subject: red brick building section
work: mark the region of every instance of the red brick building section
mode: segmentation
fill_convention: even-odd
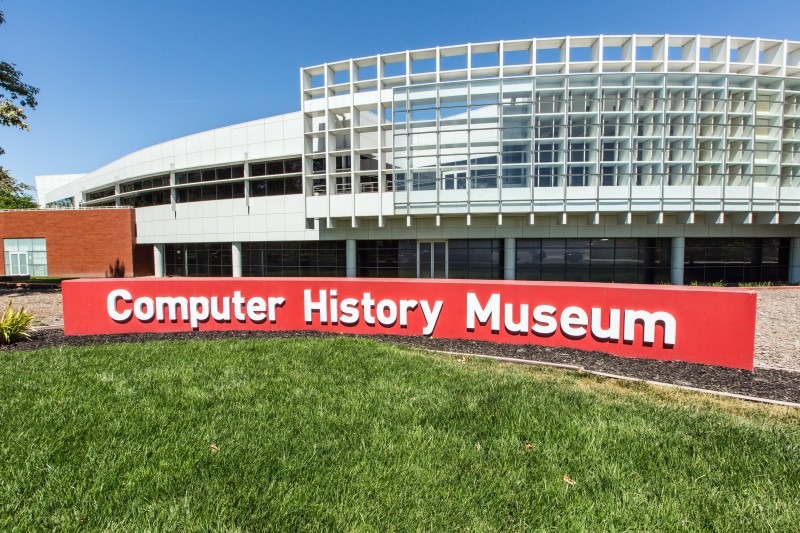
[[[114,274],[128,276],[153,274],[152,246],[137,247],[135,243],[135,210],[130,208],[114,209],[81,209],[0,211],[0,250],[3,246],[3,239],[45,238],[46,244],[48,275],[59,277],[110,277]],[[135,250],[141,273],[137,272],[134,257]],[[5,262],[0,267],[5,276]],[[149,251],[149,265],[146,264]]]

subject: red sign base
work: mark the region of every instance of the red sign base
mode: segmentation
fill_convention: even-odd
[[[709,288],[612,284],[458,280],[304,278],[143,278],[74,280],[62,282],[65,335],[77,335],[210,330],[313,330],[367,334],[422,335],[438,338],[477,340],[514,344],[536,344],[598,351],[621,356],[684,361],[753,370],[756,294],[751,291]]]

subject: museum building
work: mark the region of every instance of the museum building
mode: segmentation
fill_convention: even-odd
[[[557,280],[680,284],[694,282],[800,282],[800,42],[756,38],[656,35],[543,38],[430,48],[333,62],[300,69],[300,111],[182,137],[132,153],[86,175],[37,176],[37,189],[42,206],[55,211],[126,210],[134,228],[118,238],[125,240],[126,275],[185,276],[318,276]],[[47,264],[61,240],[44,238],[36,224],[10,231],[2,225],[5,274],[43,272],[57,275]],[[107,264],[115,251],[97,258]]]

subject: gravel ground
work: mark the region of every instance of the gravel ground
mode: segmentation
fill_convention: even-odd
[[[521,346],[472,341],[463,341],[410,337],[370,336],[376,338],[426,349],[494,355],[581,366],[586,369],[637,378],[786,401],[800,402],[800,287],[755,289],[758,295],[755,352],[756,371],[751,372],[686,363],[656,361],[645,359],[622,358],[600,353],[533,345]],[[60,330],[41,330],[32,340],[1,349],[30,349],[62,345],[83,345],[114,342],[137,342],[160,339],[191,338],[220,338],[322,336],[327,334],[312,332],[198,332],[182,334],[113,335],[89,337],[64,337]],[[15,309],[21,304],[36,314],[37,319],[42,325],[53,326],[63,323],[60,291],[51,289],[0,289],[0,305],[5,306],[9,298],[13,299]]]

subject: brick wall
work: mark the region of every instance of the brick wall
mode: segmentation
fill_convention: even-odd
[[[48,275],[60,277],[108,277],[113,269],[127,277],[134,276],[135,215],[133,209],[67,209],[63,210],[37,210],[0,212],[0,251],[4,238],[46,238]],[[0,266],[5,275],[5,261]]]

